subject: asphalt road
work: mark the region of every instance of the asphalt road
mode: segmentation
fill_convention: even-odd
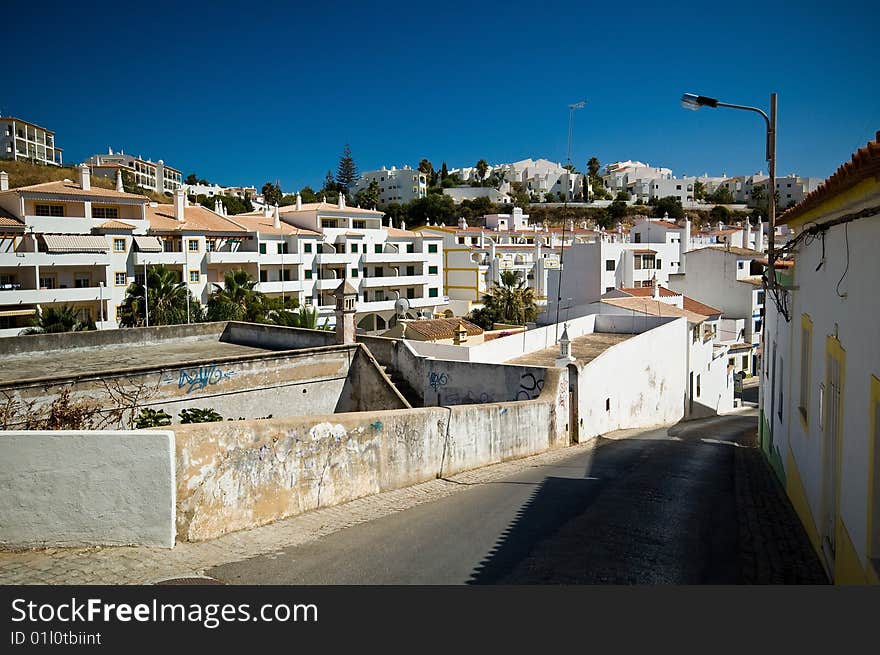
[[[583,450],[552,465],[540,466],[488,484],[478,484],[462,492],[332,534],[317,541],[272,554],[214,568],[206,574],[229,584],[436,584],[569,583],[662,584],[737,583],[738,522],[735,489],[734,443],[741,434],[756,429],[755,416],[732,416],[685,424],[675,428],[646,431],[623,439],[602,439],[592,454]]]

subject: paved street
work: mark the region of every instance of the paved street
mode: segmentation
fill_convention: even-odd
[[[826,578],[780,486],[754,444],[756,419],[754,413],[704,420],[665,429],[619,431],[590,443],[484,468],[323,509],[201,543],[180,543],[172,550],[142,547],[77,548],[0,552],[0,584],[63,583],[131,584],[206,575],[229,584],[565,583],[822,583]]]
[[[532,466],[507,477],[475,485],[456,494],[344,530],[281,552],[215,567],[206,574],[231,584],[432,584],[565,583],[660,584],[824,582],[824,574],[782,492],[753,443],[756,421],[754,415],[719,418],[663,429],[616,435],[614,439],[601,439],[596,449],[580,449],[554,462]],[[743,494],[744,488],[762,496],[758,503]]]

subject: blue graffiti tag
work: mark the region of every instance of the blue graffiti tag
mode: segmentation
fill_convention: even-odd
[[[433,371],[429,373],[429,383],[432,388],[436,391],[442,386],[446,385],[448,380],[446,373],[438,373]]]
[[[234,377],[236,371],[230,370],[225,371],[215,364],[211,364],[194,368],[180,370],[177,382],[179,390],[186,387],[186,393],[188,394],[194,391],[204,389],[210,385],[214,385],[228,378]],[[170,375],[164,379],[167,382],[173,382],[173,378],[169,379]]]

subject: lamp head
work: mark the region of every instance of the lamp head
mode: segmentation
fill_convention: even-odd
[[[579,109],[584,107],[586,103],[585,101],[579,101],[579,102],[572,104],[569,105],[570,109],[574,110],[575,109]]]
[[[718,106],[718,101],[717,99],[690,93],[684,93],[681,98],[681,103],[684,108],[695,111],[701,107],[706,106],[714,108]]]

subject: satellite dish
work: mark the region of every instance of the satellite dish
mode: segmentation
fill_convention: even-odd
[[[406,298],[401,297],[396,300],[394,306],[395,311],[396,315],[400,318],[405,318],[407,312],[410,308],[410,304]]]

